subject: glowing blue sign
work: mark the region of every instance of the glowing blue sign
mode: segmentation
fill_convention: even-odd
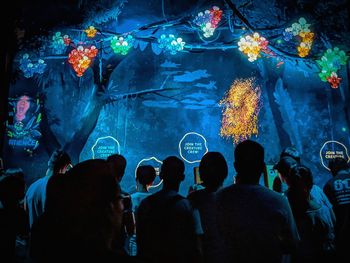
[[[179,153],[182,159],[187,162],[189,163],[193,163],[200,162],[201,158],[208,152],[207,142],[204,136],[198,133],[194,132],[189,132],[184,135],[180,141],[178,146],[179,148]]]
[[[101,137],[97,139],[95,143],[92,147],[91,149],[92,153],[92,159],[105,159],[109,156],[113,154],[120,154],[120,145],[118,141],[118,140],[111,136],[104,136],[106,137]]]
[[[327,167],[327,162],[330,160],[338,157],[343,158],[349,162],[349,157],[347,149],[347,147],[343,144],[337,141],[329,141],[325,142],[320,150],[320,155],[321,163],[327,170],[331,170]]]

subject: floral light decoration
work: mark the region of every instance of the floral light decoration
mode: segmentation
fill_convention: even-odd
[[[66,50],[67,44],[67,39],[69,39],[69,37],[67,35],[63,36],[62,37],[61,32],[56,32],[52,38],[51,48],[52,48],[54,54],[63,54]]]
[[[91,46],[90,48],[84,48],[84,47],[80,45],[75,49],[73,49],[70,53],[68,57],[68,62],[73,65],[72,66],[78,77],[81,77],[89,67],[91,64],[93,58],[97,56],[98,50],[95,46]]]
[[[126,55],[130,49],[132,47],[135,40],[132,36],[133,35],[129,35],[125,38],[121,36],[114,36],[111,41],[111,48],[113,49],[114,53],[119,54]]]
[[[299,57],[305,57],[310,54],[309,53],[311,49],[314,38],[314,33],[311,32],[309,28],[310,24],[307,24],[305,18],[301,17],[298,21],[298,23],[293,23],[291,27],[286,28],[284,32],[283,33],[285,42],[286,41],[290,41],[293,37],[294,36],[298,36],[301,38],[301,42],[297,48]]]
[[[64,35],[63,38],[64,43],[67,47],[68,46],[72,43],[72,41],[68,35]]]
[[[203,12],[198,13],[193,22],[203,31],[203,35],[206,39],[207,38],[211,37],[214,33],[218,25],[222,18],[222,14],[223,12],[219,7],[215,6],[212,7],[212,8]]]
[[[327,49],[327,50],[321,58],[321,59],[316,61],[319,66],[320,66],[321,70],[319,74],[320,79],[325,82],[329,82],[332,88],[336,88],[339,86],[341,79],[342,78],[338,77],[337,72],[341,67],[342,65],[346,65],[348,58],[348,57],[343,50],[341,50],[337,47],[336,46],[333,50],[331,49]]]
[[[255,85],[254,78],[249,78],[247,79],[238,79],[234,81],[229,90],[219,104],[223,106],[222,119],[222,123],[220,133],[221,137],[232,138],[235,144],[252,136],[258,134],[258,116],[261,106],[260,98],[261,92],[260,87]]]
[[[97,28],[96,30],[94,26],[89,26],[88,28],[84,30],[84,31],[89,38],[93,38],[95,37],[97,33]]]
[[[25,53],[27,54],[23,54],[23,55],[19,62],[20,65],[19,66],[20,69],[23,73],[26,78],[34,77],[32,76],[35,74],[41,74],[44,72],[47,65],[46,65],[44,60],[40,59],[38,59],[37,63],[32,62],[32,61],[29,56],[29,54]]]
[[[261,51],[267,53],[271,53],[269,49],[268,48],[268,41],[257,33],[252,34],[254,35],[248,35],[244,37],[241,37],[239,43],[238,41],[239,50],[248,56],[248,61],[252,62],[256,60],[261,56],[260,53]]]
[[[164,34],[162,34],[160,38],[158,40],[159,45],[158,46],[159,48],[164,50],[164,51],[168,52],[172,55],[174,55],[178,52],[183,50],[185,45],[185,42],[181,39],[183,38],[176,38],[173,34],[169,34],[168,36]]]

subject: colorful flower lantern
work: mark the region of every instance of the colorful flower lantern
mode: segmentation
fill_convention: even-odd
[[[168,52],[172,55],[174,55],[178,52],[183,50],[185,45],[185,42],[181,39],[183,38],[176,38],[173,34],[169,34],[168,36],[164,34],[162,34],[160,38],[158,40],[159,45],[158,46],[159,48],[165,50],[163,51]]]
[[[20,63],[19,67],[20,69],[23,73],[26,78],[34,77],[32,76],[35,74],[41,74],[44,72],[47,65],[46,65],[44,60],[40,59],[38,59],[37,63],[33,63],[31,59],[29,57],[29,53],[28,55],[27,53],[23,55],[19,62]]]
[[[342,65],[346,65],[348,57],[345,53],[345,52],[341,50],[337,47],[336,46],[333,50],[331,49],[327,49],[327,50],[321,58],[321,59],[316,61],[319,66],[320,66],[321,70],[319,74],[319,76],[323,82],[329,82],[332,88],[336,88],[339,86],[341,79],[342,78],[338,77],[337,72],[341,67]]]
[[[116,36],[113,37],[111,41],[111,47],[116,54],[126,55],[130,49],[133,45],[134,41],[135,41],[131,34],[124,38],[121,35],[120,37]]]
[[[69,46],[72,41],[69,37],[68,35],[64,35],[63,38],[64,44],[65,46]]]
[[[69,55],[68,60],[69,63],[72,64],[73,68],[76,73],[78,77],[81,77],[90,66],[93,58],[97,56],[98,50],[95,46],[91,46],[90,48],[84,48],[84,47],[80,45],[75,49],[72,50]]]
[[[61,32],[56,32],[54,36],[52,38],[51,48],[52,48],[54,54],[58,54],[56,55],[62,54],[66,51],[66,47],[67,45],[65,44],[64,37],[62,37]]]
[[[219,7],[215,6],[214,6],[209,10],[207,10],[203,12],[198,13],[194,20],[194,22],[203,32],[203,36],[206,38],[212,37],[218,25],[222,18],[222,11]]]
[[[89,26],[88,28],[83,31],[87,34],[87,36],[90,38],[94,38],[96,36],[97,32],[97,31],[94,26]]]
[[[309,53],[311,49],[314,38],[314,33],[310,32],[309,28],[310,24],[307,24],[306,20],[303,17],[298,20],[298,23],[293,23],[291,27],[286,28],[284,32],[283,33],[285,42],[286,41],[290,41],[293,37],[298,36],[301,38],[301,42],[297,48],[299,57],[305,57],[310,54]]]
[[[268,41],[257,33],[252,34],[254,35],[248,35],[244,37],[241,37],[240,41],[238,42],[239,50],[248,56],[248,61],[252,62],[256,60],[261,56],[260,52],[270,53],[269,49],[268,48]]]

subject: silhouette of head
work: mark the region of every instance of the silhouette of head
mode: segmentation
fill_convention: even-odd
[[[170,156],[165,159],[162,164],[160,173],[160,177],[163,181],[164,185],[164,187],[170,186],[171,187],[178,187],[180,183],[184,180],[184,173],[185,167],[183,161],[179,159],[180,158],[174,156]]]
[[[235,159],[234,166],[237,172],[236,179],[237,183],[244,183],[257,184],[262,173],[265,165],[264,160],[264,149],[259,143],[249,140],[247,140],[242,142],[237,145],[234,153]]]
[[[71,160],[68,154],[65,152],[61,150],[55,150],[51,156],[48,162],[48,167],[53,173],[54,174],[61,173],[65,173],[70,165],[71,165]]]
[[[298,165],[298,162],[293,158],[289,156],[283,156],[275,166],[274,164],[274,169],[275,169],[280,173],[281,177],[285,180],[290,176],[291,170],[294,167]]]
[[[332,159],[329,162],[328,167],[330,170],[333,176],[336,176],[338,172],[342,170],[346,170],[349,169],[349,165],[346,159],[339,157]]]
[[[125,170],[127,163],[126,159],[121,155],[119,154],[115,154],[113,155],[112,155],[107,158],[107,162],[108,162],[114,176],[118,183],[119,182],[120,182],[124,176]]]
[[[116,183],[109,166],[105,160],[96,159],[82,162],[73,167],[67,174],[65,178],[64,197],[62,200],[62,206],[55,213],[59,213],[62,208],[61,219],[64,224],[64,228],[68,232],[66,236],[74,242],[80,243],[85,246],[109,247],[116,233],[114,229],[120,229],[121,225],[123,207],[120,194],[120,188],[118,183]]]
[[[199,167],[200,176],[202,180],[205,187],[213,190],[216,191],[223,183],[228,174],[228,169],[226,161],[224,157],[221,153],[217,152],[207,152],[202,158]]]
[[[307,167],[303,165],[296,165],[291,168],[290,176],[288,178],[287,183],[289,187],[290,188],[294,188],[306,193],[309,194],[313,185],[313,178],[311,170]]]
[[[299,218],[305,214],[309,205],[311,189],[313,185],[313,178],[310,169],[302,165],[296,165],[292,167],[292,168],[289,176],[287,180],[288,187],[288,191],[287,193],[289,202],[291,206],[293,212],[294,218]]]
[[[294,147],[287,147],[283,149],[280,156],[280,159],[284,157],[290,157],[297,161],[297,163],[301,164],[300,163],[300,154],[298,150]]]
[[[136,179],[145,189],[152,184],[156,177],[156,172],[153,166],[149,165],[138,166],[136,173]]]
[[[4,174],[1,178],[0,183],[0,200],[3,204],[5,208],[12,208],[17,206],[20,200],[24,198],[25,186],[24,175],[22,169],[7,169]]]

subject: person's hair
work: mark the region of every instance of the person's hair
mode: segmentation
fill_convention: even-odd
[[[62,169],[68,165],[71,164],[71,159],[67,153],[61,150],[55,150],[51,156],[48,162],[48,166],[53,172],[53,174],[56,174]]]
[[[310,169],[302,165],[297,165],[291,168],[291,173],[287,181],[288,187],[287,197],[291,206],[294,217],[298,223],[300,218],[303,217],[306,212],[309,205],[310,199],[310,195],[311,189],[313,185],[313,179],[312,174]]]
[[[152,184],[156,177],[156,172],[153,166],[149,165],[142,165],[137,168],[136,175],[136,179],[139,183],[145,187]]]
[[[234,152],[235,160],[234,166],[237,172],[237,182],[241,182],[245,181],[255,183],[258,181],[264,168],[264,148],[258,143],[254,141],[250,140],[245,140],[237,145]]]
[[[283,149],[280,155],[280,159],[284,157],[290,157],[297,161],[299,164],[300,162],[300,154],[298,150],[294,147],[287,147]]]
[[[274,169],[276,169],[280,174],[282,178],[286,180],[290,175],[291,171],[292,168],[298,165],[298,162],[293,158],[289,156],[283,156],[275,166],[274,164]]]
[[[298,188],[299,190],[310,192],[313,185],[313,178],[311,170],[307,167],[303,165],[297,165],[293,167],[292,166],[290,175],[288,179],[288,184],[290,188]]]
[[[202,179],[203,183],[204,186],[208,188],[215,189],[215,190],[220,187],[223,183],[228,174],[228,169],[226,161],[224,157],[221,153],[217,152],[207,152],[202,158],[199,167],[200,178]]]
[[[7,169],[1,179],[0,184],[0,198],[5,208],[15,207],[19,202],[21,200],[24,198],[25,187],[24,174],[22,170],[23,169],[18,168],[14,169],[14,168],[10,169]]]
[[[349,169],[349,165],[347,160],[343,158],[339,157],[337,157],[335,158],[330,160],[328,164],[328,168],[329,168],[333,176],[336,176],[338,172],[342,170],[346,170]]]
[[[62,229],[63,233],[58,238],[59,242],[63,242],[64,249],[68,246],[83,248],[101,249],[106,248],[114,236],[116,229],[120,229],[121,223],[121,215],[122,211],[117,211],[112,207],[120,197],[120,189],[119,184],[115,181],[107,162],[104,160],[96,159],[82,162],[73,167],[63,178],[62,196],[60,204],[53,209],[47,208],[51,213],[52,218],[58,222],[58,229]]]
[[[127,162],[124,156],[123,156],[119,154],[115,154],[113,155],[112,155],[107,158],[107,162],[108,162],[114,176],[117,181],[120,182],[124,175]]]
[[[160,174],[160,178],[164,180],[164,183],[174,184],[179,183],[184,180],[184,174],[185,168],[184,163],[182,160],[175,156],[170,156],[165,159],[162,164]]]

